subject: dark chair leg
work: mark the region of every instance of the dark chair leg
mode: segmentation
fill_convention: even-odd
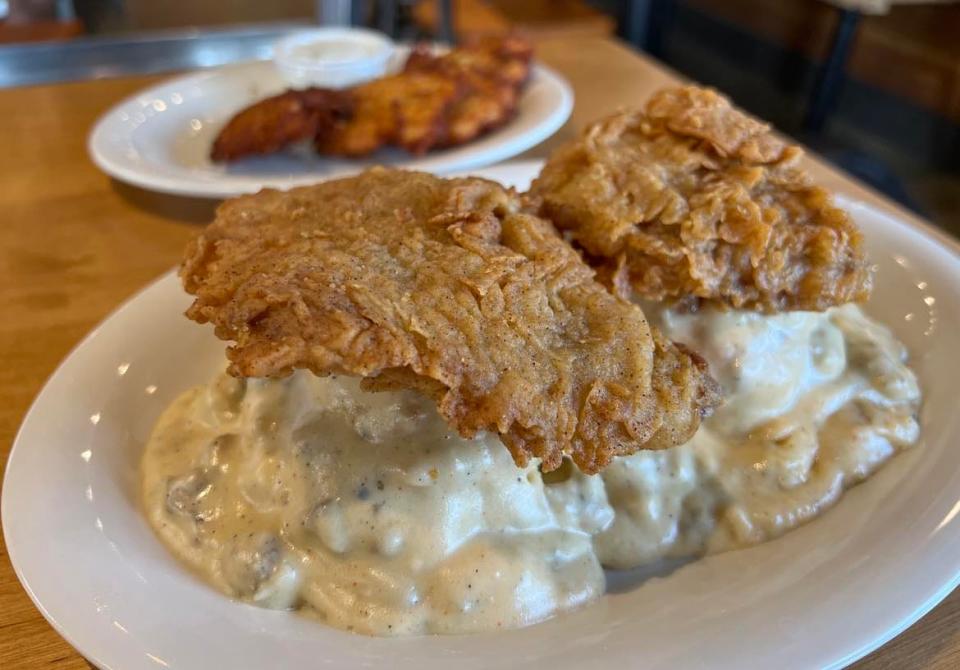
[[[398,0],[379,0],[377,4],[378,14],[378,25],[380,31],[394,38],[397,36]]]
[[[846,65],[861,16],[860,11],[846,9],[839,12],[839,18],[832,39],[830,50],[825,61],[820,68],[809,101],[803,126],[806,131],[819,132],[824,126],[828,116],[832,112],[844,79]]]
[[[624,0],[621,4],[618,31],[620,37],[643,50],[658,58],[662,58],[664,53],[665,35],[672,23],[675,8],[674,0]]]
[[[674,22],[676,6],[675,0],[653,0],[652,20],[649,25],[647,40],[647,51],[656,58],[663,59],[668,35]]]
[[[441,41],[448,44],[455,44],[456,38],[453,26],[453,9],[452,0],[437,0],[438,18],[438,36]]]
[[[351,4],[351,25],[356,26],[365,26],[367,18],[367,3],[362,0],[354,0]]]
[[[618,33],[621,38],[646,51],[648,38],[651,28],[653,9],[653,0],[622,0],[621,5],[621,13],[619,20]]]

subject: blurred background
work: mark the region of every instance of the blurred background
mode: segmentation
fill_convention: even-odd
[[[947,0],[397,0],[165,0],[0,0],[0,87],[26,86],[65,80],[207,67],[241,59],[269,57],[271,43],[295,24],[350,23],[377,27],[400,39],[461,39],[468,34],[517,29],[535,36],[569,37],[573,46],[578,35],[616,35],[661,60],[685,76],[721,89],[741,105],[880,191],[960,237],[960,3]]]

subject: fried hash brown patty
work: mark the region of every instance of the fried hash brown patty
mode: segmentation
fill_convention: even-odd
[[[710,89],[689,86],[661,91],[650,99],[644,110],[625,110],[589,126],[578,139],[560,149],[549,159],[529,194],[541,213],[566,230],[620,295],[636,294],[650,300],[709,300],[733,307],[770,313],[787,310],[822,310],[838,304],[867,299],[873,282],[860,231],[798,165],[803,151],[776,138],[768,126],[734,108],[727,99]]]
[[[529,76],[533,48],[529,41],[517,36],[489,36],[474,40],[444,54],[436,54],[426,47],[415,48],[408,58],[404,68],[404,72],[435,72],[462,84],[464,94],[452,107],[445,122],[443,135],[437,140],[439,146],[453,146],[464,143],[506,123],[515,114],[521,90]]]
[[[432,149],[462,144],[505,123],[514,114],[521,89],[529,73],[532,46],[527,41],[515,36],[500,36],[475,40],[438,56],[426,47],[414,48],[401,72],[356,86],[350,90],[356,104],[352,114],[317,136],[316,147],[319,153],[354,157],[367,155],[386,145],[398,146],[415,155],[421,155]]]
[[[414,154],[423,154],[438,143],[445,132],[447,115],[450,109],[464,94],[463,87],[455,80],[437,73],[425,72],[406,72],[374,80],[351,89],[351,94],[356,103],[352,114],[317,136],[315,146],[321,154],[349,156],[364,156],[388,144],[397,145]]]
[[[701,358],[668,341],[650,327],[639,308],[610,294],[548,222],[520,211],[517,197],[497,184],[481,179],[446,180],[422,173],[374,168],[356,177],[283,192],[269,190],[225,202],[213,221],[187,249],[180,275],[187,290],[197,298],[186,314],[197,322],[213,322],[217,336],[235,343],[227,350],[233,376],[281,376],[303,367],[321,375],[344,374],[365,377],[368,390],[414,388],[434,398],[441,414],[465,437],[482,430],[497,432],[519,464],[541,457],[544,470],[556,469],[566,454],[585,472],[597,472],[618,455],[679,444],[690,438],[705,413],[718,403],[718,391]]]
[[[256,103],[234,115],[215,140],[210,154],[213,161],[233,161],[250,155],[277,152],[293,142],[312,138],[319,154],[349,157],[366,156],[386,146],[396,146],[418,156],[434,148],[458,146],[506,123],[515,113],[521,90],[528,78],[533,48],[527,40],[513,35],[479,38],[440,55],[425,47],[414,48],[401,72],[371,80],[345,90],[316,88],[291,90]]]
[[[218,134],[211,149],[211,158],[215,161],[230,161],[250,155],[273,153],[294,142],[313,138],[319,134],[325,134],[335,121],[350,115],[353,104],[350,92],[319,88],[309,88],[301,90],[290,90],[258,102],[235,115]]]

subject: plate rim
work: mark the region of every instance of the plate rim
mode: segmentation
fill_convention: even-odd
[[[103,148],[115,116],[128,107],[137,105],[140,99],[159,89],[174,85],[197,85],[223,75],[225,71],[264,66],[270,60],[247,60],[170,77],[130,94],[113,105],[99,116],[89,131],[86,142],[87,153],[94,165],[108,176],[144,190],[173,195],[212,199],[219,199],[256,192],[264,188],[287,189],[322,181],[323,177],[315,174],[262,180],[259,184],[248,187],[234,183],[231,179],[219,179],[211,181],[190,180],[189,174],[177,177],[151,175],[148,170],[112,155]],[[538,125],[512,142],[501,143],[481,152],[468,152],[459,160],[447,167],[429,170],[437,174],[451,174],[498,164],[534,147],[554,135],[569,119],[572,114],[575,96],[572,87],[565,77],[540,61],[534,60],[531,69],[532,76],[544,79],[559,94],[560,102]],[[460,147],[464,151],[471,143],[466,143]],[[365,166],[357,166],[358,173]],[[347,174],[331,175],[336,178]]]
[[[23,449],[23,435],[48,393],[52,382],[61,374],[68,361],[81,349],[100,334],[106,324],[159,285],[172,279],[178,271],[175,267],[165,272],[131,294],[99,322],[71,348],[46,379],[24,415],[13,441],[6,463],[2,485],[2,498],[0,502],[0,520],[10,562],[20,584],[36,608],[56,632],[70,644],[75,651],[99,667],[109,670],[115,667],[106,661],[94,642],[79,640],[39,599],[29,580],[25,578],[22,564],[17,561],[17,544],[11,542],[9,520],[14,512],[10,508],[8,483],[12,481],[16,454]],[[889,627],[880,635],[834,659],[825,668],[841,668],[865,656],[898,636],[924,616],[960,585],[960,561],[952,567],[953,574],[894,625]],[[844,208],[864,208],[885,219],[898,229],[917,233],[928,241],[936,244],[951,255],[957,266],[957,276],[960,277],[960,242],[929,224],[914,217],[906,217],[858,199],[838,193],[834,197]],[[534,166],[542,165],[542,161],[526,160],[500,164],[486,168],[485,173],[512,168],[536,174]]]

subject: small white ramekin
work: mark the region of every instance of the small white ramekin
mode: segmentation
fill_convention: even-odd
[[[394,43],[381,33],[370,30],[355,28],[329,27],[299,31],[281,39],[274,46],[274,62],[280,72],[292,87],[300,88],[314,86],[333,88],[342,88],[381,76],[385,73],[394,52]]]

